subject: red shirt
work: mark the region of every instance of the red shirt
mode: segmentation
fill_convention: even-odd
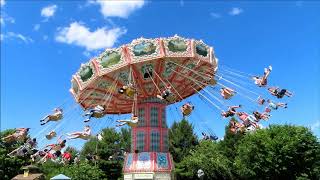
[[[70,160],[71,158],[71,154],[67,152],[63,153],[62,157],[65,159]]]

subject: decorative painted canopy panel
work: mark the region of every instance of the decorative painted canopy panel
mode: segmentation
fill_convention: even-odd
[[[183,38],[176,35],[168,38],[160,38],[150,39],[140,38],[118,48],[111,49],[107,49],[97,57],[91,59],[88,63],[82,64],[78,72],[72,77],[70,90],[78,103],[85,109],[93,107],[97,105],[104,105],[107,114],[130,113],[132,110],[133,99],[118,93],[118,89],[124,85],[134,82],[138,95],[138,102],[154,97],[164,90],[166,86],[171,86],[173,92],[177,97],[177,101],[189,97],[205,86],[202,82],[206,81],[203,77],[213,78],[217,67],[217,59],[212,48],[201,41]]]

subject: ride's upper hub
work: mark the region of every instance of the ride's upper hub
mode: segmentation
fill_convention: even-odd
[[[107,49],[97,57],[91,59],[88,63],[82,64],[79,70],[72,78],[72,86],[70,90],[78,103],[85,109],[99,105],[105,105],[105,114],[132,113],[132,107],[133,99],[129,98],[124,95],[118,93],[118,89],[124,85],[126,85],[130,82],[134,81],[138,95],[138,102],[157,96],[168,85],[172,86],[172,92],[176,94],[177,100],[191,96],[203,87],[194,85],[194,79],[203,80],[197,73],[200,73],[209,77],[213,77],[217,67],[217,59],[215,56],[213,48],[198,40],[182,38],[176,35],[168,38],[161,38],[149,39],[141,38],[134,40],[129,44],[122,45],[120,48]]]

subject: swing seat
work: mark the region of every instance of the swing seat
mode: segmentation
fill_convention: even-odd
[[[54,138],[55,136],[56,138],[56,134],[57,135],[55,131],[51,131],[49,134],[45,135],[46,139],[50,140]]]
[[[209,85],[216,85],[217,83],[217,82],[214,78],[210,78],[209,81],[208,79],[206,83]]]
[[[133,98],[134,94],[135,94],[135,90],[131,87],[128,87],[125,91],[125,93],[128,97]]]
[[[102,118],[105,114],[102,112],[94,112],[92,116],[96,118]]]
[[[187,108],[183,108],[182,112],[183,116],[189,116],[193,110],[194,109],[190,106],[185,107]]]
[[[49,120],[57,121],[63,118],[63,117],[62,113],[56,113],[58,114],[53,114],[49,116]]]
[[[6,139],[3,138],[2,140],[7,143],[11,143],[17,140],[17,137],[16,137],[12,135],[13,136],[8,137],[10,138],[4,138]]]
[[[79,138],[84,140],[88,140],[92,137],[89,135],[80,135]]]
[[[136,123],[128,122],[128,124],[127,122],[128,126],[132,127],[130,128],[137,127],[138,123]]]
[[[175,102],[176,98],[176,96],[172,93],[171,93],[164,99],[168,102],[171,103]]]
[[[138,123],[139,122],[138,117],[134,117],[130,120],[132,121],[127,122],[127,125],[131,127],[132,128],[133,127],[137,127]]]
[[[55,151],[59,151],[63,148],[59,145],[56,145],[51,149]]]
[[[228,95],[230,94],[226,94],[222,97],[227,100],[231,99],[234,95],[235,94]]]
[[[26,139],[26,135],[22,135],[20,134],[16,136],[15,139],[17,141],[24,141]]]
[[[53,139],[54,136],[50,135],[46,135],[46,137],[45,135],[46,139],[50,140]]]

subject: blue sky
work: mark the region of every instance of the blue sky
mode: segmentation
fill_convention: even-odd
[[[58,128],[64,133],[75,130],[81,130],[83,126],[80,108],[76,106],[69,92],[71,76],[79,69],[81,63],[87,62],[91,57],[100,53],[104,48],[120,46],[142,36],[147,38],[164,37],[172,36],[176,34],[189,38],[201,39],[206,43],[215,48],[222,74],[228,74],[222,70],[229,67],[248,74],[262,74],[264,66],[273,65],[269,84],[287,88],[294,92],[294,97],[282,99],[289,103],[289,109],[275,111],[270,121],[262,124],[294,124],[308,126],[320,137],[320,85],[319,81],[320,53],[320,3],[316,2],[222,2],[215,2],[203,1],[199,2],[181,1],[166,2],[148,1],[129,1],[118,4],[114,2],[78,1],[42,1],[27,2],[19,1],[1,0],[1,130],[9,128],[27,126],[32,128],[31,135],[37,135],[42,134],[57,125],[48,125],[45,129],[39,125],[39,119],[66,100],[65,107],[75,107],[69,113]],[[198,133],[209,129],[222,138],[227,120],[220,118],[218,110],[194,96],[189,99],[196,105],[196,112],[189,119],[195,126]],[[259,94],[266,95],[265,89],[257,88],[248,79],[234,78],[238,82],[242,82],[241,86],[251,89]],[[105,126],[115,126],[111,121],[120,117],[115,116],[98,122],[91,122],[95,132]],[[169,125],[176,119],[180,119],[176,110],[181,104],[177,104],[168,108],[168,121]],[[246,99],[240,97],[233,100],[229,103],[242,103],[249,111],[258,107]],[[252,93],[250,98],[257,98]]]

